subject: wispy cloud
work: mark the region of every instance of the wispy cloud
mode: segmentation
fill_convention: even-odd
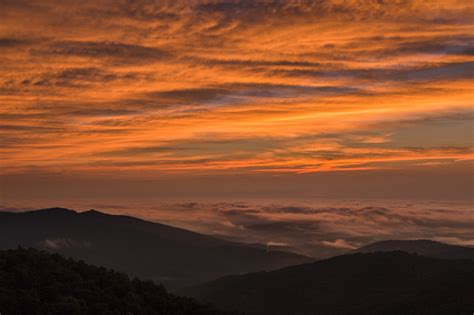
[[[76,173],[126,170],[170,172],[243,172],[294,173],[380,169],[428,168],[440,164],[453,164],[472,159],[472,142],[458,126],[472,120],[472,17],[474,6],[466,1],[252,1],[131,1],[118,4],[108,0],[76,2],[48,0],[37,3],[22,1],[3,1],[0,16],[5,27],[0,31],[0,87],[2,138],[2,164],[6,172],[22,172],[33,167],[48,172],[60,167]],[[406,139],[407,125],[418,137]],[[422,137],[428,128],[435,137]]]

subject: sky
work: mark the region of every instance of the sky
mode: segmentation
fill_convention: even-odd
[[[116,205],[105,210],[139,215],[205,232],[237,237],[244,229],[247,239],[293,245],[304,233],[285,238],[284,226],[272,232],[252,231],[241,221],[251,216],[279,224],[304,221],[304,230],[313,233],[322,219],[314,213],[322,201],[336,219],[340,202],[357,211],[378,204],[383,221],[365,215],[351,221],[355,228],[376,219],[384,233],[375,233],[379,239],[396,233],[385,220],[403,214],[412,229],[405,237],[421,236],[454,240],[459,243],[474,242],[474,234],[453,233],[463,230],[452,222],[474,227],[473,208],[474,167],[473,91],[474,5],[471,1],[395,0],[237,1],[155,1],[147,0],[43,1],[0,0],[0,205],[6,209],[64,206]],[[336,234],[326,239],[317,238],[317,245],[350,247],[369,239]],[[237,224],[215,208],[216,199],[228,204],[244,202]],[[435,220],[428,233],[416,233],[421,215],[426,220],[425,211]],[[297,219],[275,208],[302,207]],[[179,205],[196,202],[191,212],[182,212]],[[404,203],[388,200],[408,200],[416,210],[403,210]],[[231,222],[226,231],[209,222]]]

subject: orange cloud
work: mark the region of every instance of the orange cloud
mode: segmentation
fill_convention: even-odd
[[[78,3],[52,0],[39,3],[2,1],[0,36],[1,63],[0,116],[2,171],[12,173],[31,170],[81,172],[124,170],[144,170],[168,172],[236,171],[247,172],[307,172],[419,167],[428,167],[434,163],[450,164],[472,159],[472,138],[466,135],[465,121],[472,121],[473,23],[474,5],[464,1],[343,1],[331,0],[302,3],[298,1],[178,1],[174,3],[139,1],[120,3],[104,0]],[[411,128],[421,139],[413,143],[403,137],[405,128]],[[426,128],[431,128],[431,138],[422,137]]]

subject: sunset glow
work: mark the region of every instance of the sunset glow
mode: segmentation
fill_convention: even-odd
[[[101,0],[81,3],[70,1],[2,1],[0,37],[1,61],[1,154],[3,171],[8,173],[49,172],[105,173],[126,170],[199,173],[206,172],[289,172],[294,173],[386,169],[421,168],[469,162],[473,157],[472,143],[473,5],[468,1],[293,1],[272,3],[239,1],[195,1],[142,3]]]
[[[474,245],[474,132],[473,128],[474,36],[474,2],[461,0],[432,0],[204,1],[99,0],[93,1],[43,1],[0,0],[0,210],[19,211],[57,206],[83,211],[93,208],[110,213],[131,215],[233,240],[284,245],[297,252],[319,257],[384,239],[425,238],[470,246]]]

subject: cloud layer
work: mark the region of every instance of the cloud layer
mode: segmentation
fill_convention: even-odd
[[[472,160],[472,128],[470,135],[468,124],[472,122],[473,18],[474,7],[467,1],[357,1],[322,0],[318,1],[81,1],[44,1],[38,2],[2,0],[0,39],[0,100],[1,160],[4,171],[9,173],[48,172],[106,173],[124,170],[199,173],[205,172],[292,173],[385,169],[423,168]]]
[[[298,252],[318,258],[342,253],[376,241],[395,239],[431,239],[452,244],[474,246],[474,217],[472,213],[472,203],[464,202],[381,200],[290,200],[266,200],[202,201],[142,200],[136,201],[125,201],[120,204],[88,201],[74,202],[68,205],[72,208],[83,210],[94,208],[108,213],[138,216],[145,219],[172,225],[241,242],[266,244],[271,249],[284,249]],[[69,240],[62,240],[49,239],[44,241],[44,246],[53,247],[88,246]],[[19,211],[7,206],[3,209]]]

